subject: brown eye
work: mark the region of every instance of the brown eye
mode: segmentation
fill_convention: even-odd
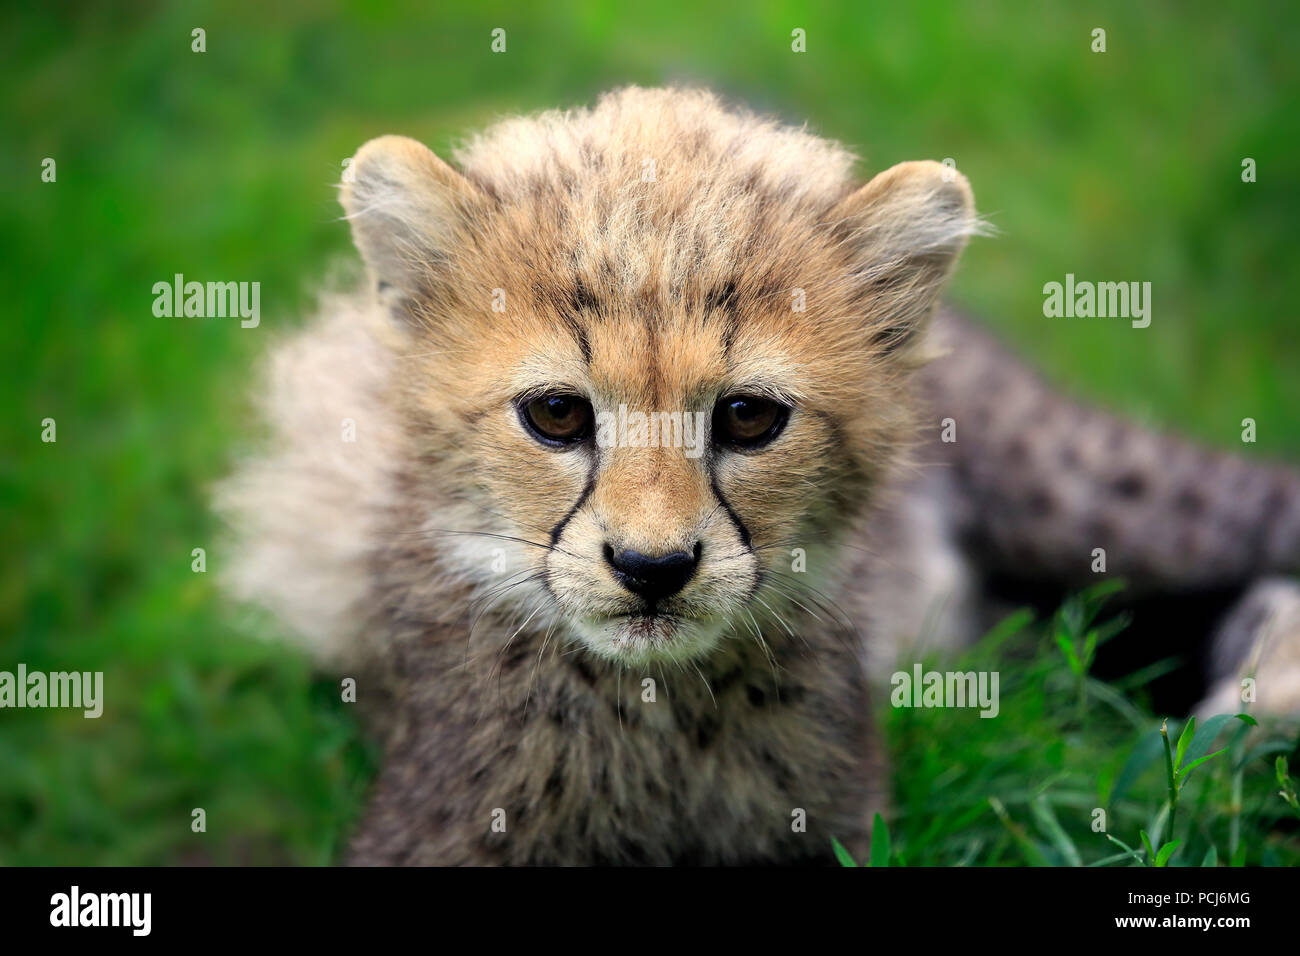
[[[788,419],[790,409],[781,403],[765,398],[745,396],[729,396],[720,401],[715,408],[713,417],[714,439],[718,443],[731,445],[742,448],[758,448],[773,440],[783,429]]]
[[[521,408],[521,418],[534,436],[545,443],[554,445],[579,443],[590,435],[593,416],[592,406],[584,399],[573,395],[557,394],[542,396],[526,402]]]

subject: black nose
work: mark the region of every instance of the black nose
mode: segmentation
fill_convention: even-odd
[[[693,553],[681,551],[659,556],[648,556],[633,550],[624,550],[616,553],[609,544],[605,545],[605,557],[613,569],[614,576],[624,587],[651,602],[667,597],[681,590],[693,574],[698,564],[702,546],[697,542]]]

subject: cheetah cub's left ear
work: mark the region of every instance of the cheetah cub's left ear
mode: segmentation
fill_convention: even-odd
[[[872,338],[888,351],[911,344],[938,302],[946,281],[969,237],[982,231],[968,180],[950,166],[931,161],[903,162],[881,173],[839,203],[832,212],[835,227],[843,237],[853,261],[852,281],[861,314],[869,322]]]
[[[477,187],[419,142],[402,136],[384,136],[367,142],[357,151],[342,185],[341,202],[351,226],[355,245],[365,262],[381,296],[401,316],[412,321],[419,302],[434,293],[443,280],[448,250],[453,247],[458,232],[471,218],[486,197]]]

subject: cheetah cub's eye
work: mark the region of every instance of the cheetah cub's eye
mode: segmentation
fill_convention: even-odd
[[[544,444],[556,447],[574,445],[583,441],[591,435],[594,416],[592,407],[588,401],[578,396],[566,394],[547,394],[519,404],[520,418],[526,428],[536,439]]]
[[[714,442],[740,449],[756,449],[765,446],[777,437],[784,428],[789,418],[790,408],[770,399],[752,396],[735,395],[725,397],[715,406],[713,417]]]

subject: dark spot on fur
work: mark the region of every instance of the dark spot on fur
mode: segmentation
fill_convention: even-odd
[[[1103,518],[1087,521],[1083,527],[1083,541],[1091,546],[1110,546],[1118,539],[1118,528],[1110,521]]]
[[[658,315],[660,300],[658,287],[647,281],[637,288],[631,297],[638,309],[643,311],[648,318]]]
[[[1045,489],[1035,488],[1028,495],[1025,500],[1026,508],[1031,515],[1042,518],[1051,515],[1055,510],[1055,500],[1051,493]]]
[[[749,298],[760,306],[767,306],[773,308],[789,308],[794,299],[794,288],[804,288],[796,281],[783,281],[774,275],[768,274],[760,278],[752,288]],[[805,287],[805,299],[808,299],[808,291]]]
[[[548,177],[540,173],[533,173],[528,175],[525,181],[525,188],[528,193],[535,198],[545,197],[551,190],[552,184]]]
[[[731,671],[715,679],[712,683],[713,694],[719,698],[745,675],[741,668],[733,668]]]
[[[1174,545],[1175,551],[1182,556],[1196,558],[1202,555],[1205,550],[1205,534],[1197,527],[1183,527],[1175,534]]]
[[[766,702],[766,695],[761,689],[750,684],[746,689],[748,699],[751,705],[755,707],[762,707]]]
[[[692,725],[692,715],[686,704],[676,695],[673,695],[668,698],[675,724],[680,732],[685,733],[689,730]]]
[[[710,714],[705,714],[698,717],[695,723],[694,732],[695,745],[701,750],[706,749],[714,742],[720,729],[720,724],[717,718]]]
[[[1274,519],[1283,509],[1287,500],[1287,487],[1281,478],[1274,480],[1271,484],[1270,489],[1264,498],[1262,508],[1263,514]]]
[[[596,855],[596,865],[628,865],[645,866],[651,864],[653,860],[647,851],[637,843],[623,843],[620,847],[620,854],[616,857],[605,857],[601,852]]]
[[[1200,516],[1204,511],[1207,503],[1205,497],[1199,490],[1192,488],[1183,488],[1176,496],[1174,502],[1175,508],[1182,513],[1190,517]]]
[[[539,281],[535,281],[530,288],[534,298],[534,301],[539,308],[551,307],[562,310],[565,304],[563,301],[557,301],[557,296],[554,290],[545,285]]]
[[[599,303],[595,296],[583,281],[581,277],[577,277],[574,281],[570,294],[569,308],[576,313],[599,310]]]
[[[553,799],[560,797],[564,793],[563,780],[563,769],[560,765],[556,765],[551,771],[544,786],[544,795]]]
[[[509,649],[502,659],[501,666],[502,671],[513,671],[529,657],[529,649],[524,643],[518,643]]]
[[[760,758],[765,768],[769,770],[778,787],[784,791],[789,792],[793,789],[794,777],[787,765],[769,750],[765,748],[760,753]]]
[[[738,304],[738,290],[735,280],[729,280],[723,286],[711,288],[707,293],[705,299],[705,309],[709,311],[720,310],[734,313]]]
[[[729,315],[727,319],[726,326],[723,333],[723,357],[729,361],[734,342],[739,330],[735,315]]]
[[[870,279],[866,286],[866,293],[873,296],[885,297],[894,295],[905,288],[914,278],[910,271],[904,268],[900,268],[884,272]]]
[[[592,354],[589,340],[586,329],[580,321],[572,315],[566,314],[564,320],[574,337],[584,361],[587,365],[591,365]]]
[[[583,161],[588,168],[597,172],[603,171],[606,166],[606,155],[602,150],[595,148],[591,142],[588,141],[583,143],[582,150]]]
[[[779,699],[784,705],[797,704],[807,697],[808,691],[805,686],[797,684],[783,684],[779,690]]]
[[[913,325],[901,323],[886,326],[875,331],[872,336],[871,343],[879,348],[886,354],[892,354],[902,348],[912,337]]]
[[[597,676],[591,669],[587,661],[580,656],[576,656],[573,660],[573,670],[583,681],[588,687],[595,687],[597,682]]]
[[[1147,482],[1145,476],[1135,471],[1129,471],[1119,476],[1112,484],[1112,492],[1119,497],[1127,499],[1135,499],[1143,495],[1147,488]]]

